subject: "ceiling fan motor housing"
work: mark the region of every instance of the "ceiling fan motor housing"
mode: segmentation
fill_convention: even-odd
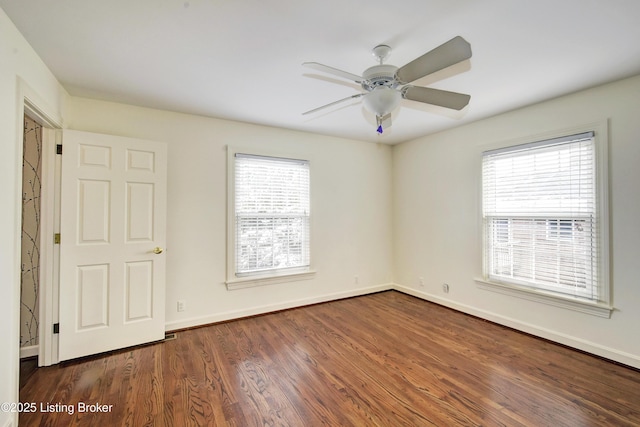
[[[394,89],[398,86],[398,82],[394,77],[398,67],[387,64],[383,64],[379,65],[373,66],[364,71],[362,85],[363,89],[369,92],[377,88],[382,86]]]

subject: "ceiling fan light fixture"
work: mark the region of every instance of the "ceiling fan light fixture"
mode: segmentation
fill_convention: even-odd
[[[399,91],[384,86],[380,86],[368,93],[363,98],[363,102],[364,106],[368,111],[373,113],[377,116],[384,116],[390,113],[398,107],[402,97]]]

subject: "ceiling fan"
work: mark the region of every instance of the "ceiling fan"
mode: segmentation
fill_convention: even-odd
[[[361,76],[315,62],[303,62],[303,66],[340,77],[360,84],[364,92],[353,95],[305,112],[302,115],[310,114],[351,99],[362,98],[365,108],[376,115],[377,132],[381,134],[384,128],[391,126],[391,112],[397,108],[401,99],[406,99],[456,110],[460,110],[466,106],[470,99],[470,95],[430,88],[410,85],[410,83],[423,77],[468,59],[472,56],[471,46],[464,38],[457,36],[401,67],[383,63],[392,51],[388,45],[379,45],[372,49],[372,54],[378,59],[379,64],[366,69]]]

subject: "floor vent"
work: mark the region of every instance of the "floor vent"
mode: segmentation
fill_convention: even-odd
[[[175,339],[177,338],[177,334],[175,333],[166,333],[165,336],[164,341],[176,340]]]

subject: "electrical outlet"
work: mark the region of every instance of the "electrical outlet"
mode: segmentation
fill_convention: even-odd
[[[178,312],[182,312],[186,310],[186,301],[184,300],[178,300],[177,305],[177,310]]]
[[[419,277],[419,285],[420,287],[424,287],[424,279],[423,277]]]
[[[359,277],[358,275],[354,275],[354,284],[359,284]]]
[[[449,291],[449,285],[445,283],[442,286],[443,291],[444,293],[448,293]]]

